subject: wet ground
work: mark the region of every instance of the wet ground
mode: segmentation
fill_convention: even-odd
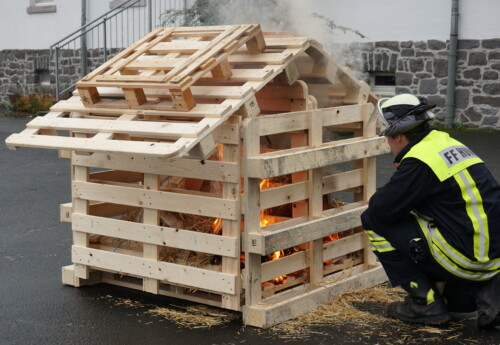
[[[3,143],[10,133],[21,131],[29,120],[0,118],[0,345],[29,344],[265,344],[495,344],[500,344],[500,331],[480,331],[475,328],[473,319],[458,318],[447,328],[436,328],[406,325],[393,320],[371,323],[361,318],[357,320],[350,319],[327,326],[313,327],[311,333],[300,339],[287,338],[286,334],[243,326],[239,318],[209,329],[186,327],[147,312],[158,306],[180,310],[191,304],[177,300],[106,285],[78,288],[61,285],[61,267],[70,264],[71,224],[59,222],[59,204],[70,201],[70,188],[69,161],[58,159],[55,151],[28,149],[9,151]],[[465,143],[485,160],[496,177],[500,181],[500,132],[474,132],[464,131],[451,134]],[[378,184],[383,184],[393,171],[392,158],[387,154],[378,159]],[[384,316],[386,304],[365,302],[354,304],[358,309]]]

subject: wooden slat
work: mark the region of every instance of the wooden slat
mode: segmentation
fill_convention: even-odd
[[[58,130],[68,130],[77,132],[92,133],[122,133],[140,137],[166,139],[176,139],[182,137],[192,138],[197,137],[210,127],[207,126],[200,127],[198,123],[194,122],[193,123],[140,121],[126,121],[104,120],[81,119],[67,118],[46,119],[45,117],[38,117],[27,124],[27,128],[46,128]]]
[[[237,246],[236,238],[205,233],[194,231],[124,221],[108,218],[77,214],[72,215],[72,221],[74,229],[83,232],[135,241],[169,247],[206,253],[228,257],[239,258],[240,253],[236,250]]]
[[[228,57],[229,63],[233,65],[238,64],[260,64],[279,65],[283,65],[293,57],[292,53],[285,52],[287,53],[273,53],[259,54],[241,53],[237,53],[233,54]]]
[[[249,176],[262,178],[261,179],[284,175],[291,173],[339,163],[367,157],[374,156],[388,152],[388,146],[385,138],[379,137],[364,139],[354,138],[321,145],[311,149],[307,148],[291,149],[262,154],[256,157],[248,159]]]
[[[259,133],[261,136],[300,130],[308,129],[308,114],[313,112],[322,116],[322,126],[330,126],[340,124],[356,122],[362,121],[362,113],[366,108],[368,112],[374,106],[370,104],[365,104],[363,105],[354,105],[321,109],[294,112],[281,114],[269,115],[258,118],[259,126]]]
[[[93,152],[122,153],[138,154],[148,156],[162,157],[166,158],[178,155],[186,146],[180,143],[159,143],[143,142],[120,140],[103,140],[87,138],[79,138],[61,137],[37,135],[29,135],[13,134],[7,140],[9,145],[16,147],[17,146],[41,148],[54,149],[60,149]]]
[[[51,107],[51,111],[58,112],[79,112],[84,113],[107,114],[115,116],[118,114],[138,114],[146,116],[184,117],[187,118],[214,117],[220,117],[225,115],[230,111],[231,107],[226,105],[210,104],[198,104],[188,112],[172,110],[167,111],[150,109],[150,106],[145,106],[144,109],[131,109],[125,106],[126,100],[106,100],[109,104],[116,103],[118,108],[102,108],[98,106],[92,107],[85,107],[82,103],[77,100],[72,100],[70,101],[61,101]]]
[[[267,262],[262,264],[261,273],[261,278],[262,282],[268,281],[275,278],[294,272],[304,269],[308,267],[305,252],[301,251],[284,257],[279,259]]]
[[[132,154],[128,155],[95,153],[91,156],[84,156],[75,158],[75,164],[83,166],[107,169],[112,169],[127,170],[169,176],[176,176],[190,178],[196,178],[217,181],[223,181],[235,183],[239,180],[239,167],[236,163],[212,161],[208,160],[203,162],[189,159],[180,159],[173,161],[167,161],[161,160],[156,157],[146,157]]]
[[[325,261],[340,257],[353,252],[361,250],[365,248],[365,233],[358,233],[356,234],[342,238],[324,245],[323,255],[322,259]]]
[[[337,296],[346,291],[350,291],[375,286],[387,281],[387,278],[382,267],[378,265],[367,271],[360,271],[359,266],[343,271],[333,275],[334,281],[326,282],[317,288],[309,291],[301,290],[299,294],[291,297],[279,303],[274,303],[270,302],[247,306],[244,308],[243,319],[245,324],[260,327],[266,328],[305,313],[327,303]]]
[[[72,261],[78,264],[86,265],[100,269],[121,273],[129,274],[140,277],[150,277],[165,282],[193,287],[214,292],[231,294],[235,292],[236,280],[237,276],[229,274],[216,272],[204,269],[158,261],[122,254],[76,246],[72,246]]]
[[[168,192],[146,190],[91,183],[86,183],[74,182],[73,187],[74,195],[81,199],[122,204],[139,207],[147,207],[153,209],[184,213],[235,220],[237,217],[237,213],[239,204],[238,201],[207,197]]]
[[[362,212],[366,209],[366,206],[360,206],[353,209],[345,211],[342,209],[335,209],[322,212],[321,216],[302,223],[290,226],[279,230],[273,231],[268,230],[257,233],[248,234],[250,245],[246,250],[250,252],[257,253],[264,255],[270,254],[283,249],[294,247],[306,242],[321,238],[346,230],[354,228],[361,225],[360,216]]]
[[[161,42],[157,44],[153,47],[149,49],[149,53],[161,54],[165,54],[173,52],[192,53],[205,48],[209,45],[210,41],[203,41],[181,40],[175,40],[170,42]]]

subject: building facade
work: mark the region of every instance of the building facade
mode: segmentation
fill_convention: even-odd
[[[421,0],[417,4],[410,0],[315,0],[311,1],[287,0],[287,11],[283,13],[293,25],[292,30],[301,35],[315,38],[326,46],[346,64],[357,71],[379,94],[386,95],[407,92],[428,97],[430,102],[437,104],[436,113],[440,120],[444,118],[448,82],[449,44],[452,1]],[[0,3],[0,29],[3,35],[0,41],[0,103],[9,101],[8,94],[54,93],[54,58],[49,53],[49,46],[70,32],[79,28],[82,21],[81,7],[82,0],[5,0]],[[500,24],[495,13],[500,13],[500,2],[496,0],[459,0],[457,63],[454,112],[454,122],[466,127],[500,129]],[[80,76],[82,63],[80,54],[70,49],[65,52],[66,58],[64,65],[59,66],[59,79],[68,84]],[[120,0],[107,1],[87,0],[87,20],[90,21],[111,8],[120,4]],[[231,13],[227,21],[260,22],[264,29],[276,30],[275,23],[266,23],[263,15],[257,13]],[[172,4],[173,0],[155,10],[155,20],[170,6],[192,5],[192,1]],[[89,46],[88,65],[96,66],[103,62],[102,57],[95,55]],[[325,30],[325,22],[318,18],[317,13],[337,24],[341,30]],[[143,0],[136,4],[134,11],[139,14],[148,0]],[[135,21],[142,17],[138,14]],[[120,27],[120,20],[115,25]]]

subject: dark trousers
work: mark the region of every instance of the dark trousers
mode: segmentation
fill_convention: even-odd
[[[449,311],[468,312],[476,310],[475,296],[479,290],[485,283],[466,280],[456,276],[446,270],[433,259],[420,227],[414,215],[410,214],[396,223],[378,223],[370,218],[366,212],[361,217],[364,229],[368,231],[372,231],[389,242],[392,247],[388,250],[374,250],[386,273],[392,285],[396,286],[420,279],[426,279],[433,283],[440,282],[445,282],[444,289],[441,293],[447,303]]]

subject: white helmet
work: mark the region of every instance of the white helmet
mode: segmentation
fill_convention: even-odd
[[[417,97],[411,94],[401,94],[390,98],[383,98],[378,101],[377,106],[377,110],[381,120],[382,126],[382,131],[381,135],[388,136],[393,136],[398,134],[407,133],[421,124],[431,119],[435,118],[435,116],[430,110],[437,106],[435,105],[429,105],[426,99],[421,97]]]

